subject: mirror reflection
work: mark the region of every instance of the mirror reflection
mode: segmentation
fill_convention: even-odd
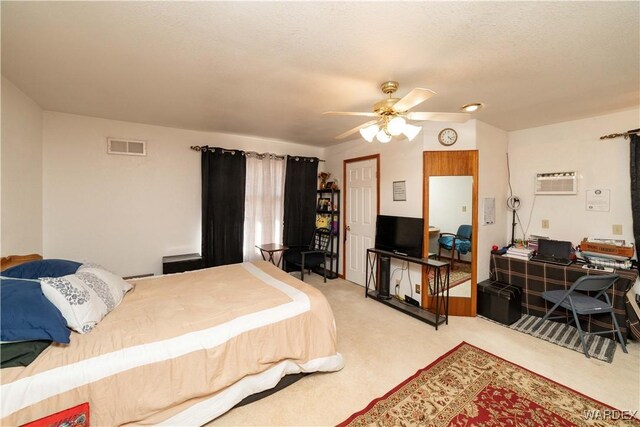
[[[471,253],[472,217],[472,198],[473,176],[429,176],[429,252],[434,254],[439,259],[450,263],[450,297],[471,297],[471,270],[473,257]]]

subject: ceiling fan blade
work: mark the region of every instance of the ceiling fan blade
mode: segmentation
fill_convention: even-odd
[[[399,112],[403,112],[408,110],[413,107],[425,101],[435,95],[437,94],[429,89],[423,88],[415,88],[393,105],[394,109]]]
[[[336,135],[336,139],[342,139],[347,137],[348,136],[357,132],[362,128],[369,126],[378,122],[377,120],[373,120],[357,126],[337,136]]]
[[[378,115],[377,113],[373,112],[344,112],[330,111],[329,111],[321,113],[324,115],[343,115],[356,116],[377,117]]]
[[[465,122],[469,119],[471,115],[467,113],[456,113],[434,112],[411,112],[406,115],[409,120],[424,121],[443,121],[456,122],[460,123]]]

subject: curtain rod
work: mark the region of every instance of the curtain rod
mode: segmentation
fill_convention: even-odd
[[[272,153],[260,153],[253,151],[245,151],[245,154],[253,155],[261,159],[269,156],[273,156],[278,159],[284,159],[286,155],[280,155]],[[207,146],[191,146],[190,149],[196,151],[202,151],[210,148]],[[235,154],[235,150],[231,150],[222,149],[223,154],[224,152]],[[294,158],[301,157],[305,157],[303,156],[288,156]],[[319,162],[326,162],[322,159],[318,159]]]
[[[617,138],[621,136],[628,140],[629,135],[632,134],[638,134],[640,131],[640,129],[635,129],[637,130],[633,130],[621,133],[616,133],[603,136],[600,137],[600,140]]]

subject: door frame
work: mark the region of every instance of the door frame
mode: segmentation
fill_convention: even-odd
[[[347,192],[348,181],[346,175],[347,164],[374,159],[376,160],[376,215],[380,214],[380,153],[371,155],[348,159],[343,160],[343,196],[342,213],[343,235],[342,248],[343,257],[342,258],[342,275],[339,276],[343,279],[346,279],[346,253],[347,225],[346,216],[348,204],[348,190]]]
[[[473,176],[472,191],[472,246],[471,250],[472,262],[471,291],[470,297],[449,297],[449,315],[476,317],[477,262],[478,224],[478,161],[479,157],[478,150],[463,150],[459,151],[423,151],[423,211],[424,225],[423,256],[428,256],[429,242],[429,176]],[[430,307],[430,297],[426,291],[422,293],[422,307]],[[426,269],[423,269],[423,283],[427,283]]]

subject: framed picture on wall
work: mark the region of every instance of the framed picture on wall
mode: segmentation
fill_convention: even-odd
[[[320,211],[329,211],[330,209],[330,199],[328,198],[319,198],[318,201],[317,206],[317,210]]]
[[[394,181],[393,184],[393,201],[406,201],[406,182],[404,181]]]

